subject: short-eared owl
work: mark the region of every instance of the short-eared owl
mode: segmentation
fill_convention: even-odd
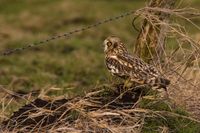
[[[124,79],[128,79],[133,82],[137,83],[141,85],[148,85],[159,89],[164,88],[166,91],[166,87],[170,84],[170,81],[167,79],[163,78],[157,69],[153,66],[144,62],[143,60],[135,56],[132,56],[127,50],[122,42],[119,38],[114,36],[109,36],[111,37],[106,38],[104,42],[104,46],[105,58],[106,65],[108,69],[112,74],[113,75],[115,75]]]

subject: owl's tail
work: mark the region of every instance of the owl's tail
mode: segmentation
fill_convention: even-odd
[[[170,80],[163,78],[152,78],[154,79],[150,80],[150,84],[154,87],[159,88],[157,89],[164,88],[166,90],[168,85],[170,84]]]

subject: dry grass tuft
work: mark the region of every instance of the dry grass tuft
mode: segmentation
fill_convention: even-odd
[[[163,75],[170,79],[171,79],[171,84],[169,88],[170,97],[175,100],[178,105],[184,105],[188,111],[190,111],[196,118],[200,118],[199,109],[200,101],[199,103],[200,91],[200,80],[199,76],[200,72],[200,47],[199,38],[191,35],[189,31],[188,27],[192,27],[199,32],[200,28],[195,22],[195,20],[198,20],[200,16],[200,11],[196,9],[192,8],[167,9],[154,7],[146,7],[139,10],[135,13],[142,19],[146,19],[151,26],[157,37],[164,36],[165,38],[163,47],[159,48],[155,56],[152,55],[153,60],[152,64],[159,68]],[[158,13],[162,13],[166,15],[170,16],[170,21],[163,20],[159,17]],[[164,30],[161,34],[158,28],[163,27]],[[181,24],[181,21],[185,21],[186,25]],[[158,40],[157,44],[162,43],[162,39],[160,43]],[[161,57],[160,52],[163,56]]]
[[[196,123],[200,123],[199,121],[188,116],[182,115],[169,111],[149,109],[147,108],[142,108],[142,104],[143,100],[147,98],[147,93],[141,92],[142,91],[131,90],[124,92],[122,98],[120,92],[114,91],[109,88],[105,89],[100,89],[100,90],[89,93],[83,97],[77,97],[70,99],[48,100],[41,99],[39,98],[28,104],[22,107],[16,112],[7,120],[3,122],[1,129],[4,131],[13,132],[19,131],[24,132],[30,131],[35,132],[46,132],[44,131],[53,132],[107,132],[113,133],[118,132],[122,133],[126,132],[134,133],[141,132],[146,123],[145,120],[148,119],[159,119],[166,120],[170,118],[179,118],[188,120]],[[162,132],[166,132],[167,127],[161,127]],[[154,98],[150,103],[151,103],[161,100]],[[146,96],[142,98],[145,94]]]

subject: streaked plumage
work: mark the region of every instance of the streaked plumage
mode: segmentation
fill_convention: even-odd
[[[151,86],[151,87],[162,88],[166,89],[166,88],[170,83],[171,82],[167,79],[163,78],[159,72],[155,67],[144,62],[144,61],[137,57],[131,55],[127,50],[124,45],[119,38],[114,36],[111,36],[104,40],[104,45],[105,59],[106,65],[108,69],[112,74],[122,78],[124,79],[128,79],[133,82],[135,82],[142,85],[145,84]]]

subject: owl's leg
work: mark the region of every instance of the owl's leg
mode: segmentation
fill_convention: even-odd
[[[125,80],[122,87],[120,87],[119,91],[120,97],[118,98],[122,99],[123,95],[130,90],[130,89],[132,85],[132,84],[129,78]]]
[[[128,88],[129,84],[129,79],[126,80],[122,82],[124,83],[118,84],[117,85],[118,92],[119,94],[119,98],[122,99],[124,93],[128,92],[127,91],[126,89]]]
[[[125,89],[129,88],[128,89],[132,87],[133,86],[133,82],[131,82],[130,78],[129,78],[125,80],[123,88]]]

